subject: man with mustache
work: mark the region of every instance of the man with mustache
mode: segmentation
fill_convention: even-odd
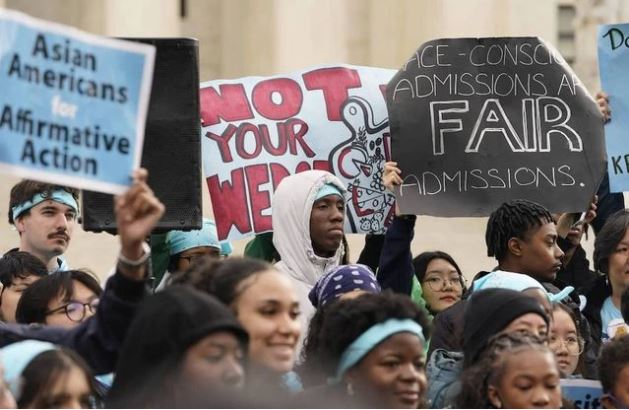
[[[29,180],[23,180],[13,187],[10,194],[9,213],[9,223],[14,225],[20,236],[20,243],[19,248],[13,249],[9,252],[17,250],[30,253],[40,259],[46,266],[49,272],[69,269],[62,255],[67,250],[79,213],[78,198],[79,190],[67,187]]]

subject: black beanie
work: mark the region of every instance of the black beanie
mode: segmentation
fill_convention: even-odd
[[[234,335],[241,344],[243,351],[247,352],[248,336],[228,307],[221,303],[214,297],[183,285],[173,285],[146,299],[139,308],[129,328],[123,345],[120,352],[114,382],[106,400],[107,407],[115,408],[128,407],[138,408],[154,407],[161,398],[165,407],[173,407],[177,403],[168,402],[170,392],[158,390],[172,382],[171,377],[176,377],[185,354],[188,348],[206,336],[219,331],[225,331]]]
[[[464,363],[464,369],[476,362],[481,353],[485,349],[490,338],[501,331],[517,318],[528,313],[537,313],[549,324],[549,319],[539,301],[530,296],[510,289],[494,288],[473,292],[466,305],[464,316],[463,343]]]

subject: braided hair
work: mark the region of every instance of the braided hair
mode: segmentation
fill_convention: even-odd
[[[491,339],[487,348],[477,363],[466,369],[461,376],[461,390],[455,401],[455,408],[494,408],[488,397],[489,386],[497,384],[504,374],[506,367],[507,358],[516,353],[528,350],[536,350],[547,353],[552,356],[553,354],[549,347],[545,344],[545,340],[536,335],[526,332],[519,332],[501,333],[496,335]]]
[[[503,260],[507,254],[508,250],[508,243],[510,239],[515,237],[524,240],[527,232],[534,227],[539,227],[547,223],[554,222],[551,214],[546,208],[534,202],[526,200],[519,199],[504,203],[490,215],[487,225],[485,237],[487,248],[487,255],[491,257],[495,257],[499,262]]]

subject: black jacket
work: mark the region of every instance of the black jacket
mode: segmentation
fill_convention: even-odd
[[[124,339],[128,328],[140,303],[148,292],[144,282],[132,280],[117,272],[108,280],[101,298],[96,314],[77,327],[72,329],[43,325],[33,325],[0,323],[0,347],[22,340],[31,339],[46,341],[73,349],[83,357],[93,370],[95,374],[105,374],[113,371]]]
[[[604,303],[605,299],[611,295],[611,288],[604,275],[599,275],[595,281],[588,287],[582,289],[582,294],[586,297],[587,301],[583,314],[589,323],[591,331],[593,342],[596,348],[596,352],[600,351],[602,332],[602,324],[600,312]]]

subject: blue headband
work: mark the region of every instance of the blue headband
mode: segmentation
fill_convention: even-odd
[[[78,214],[79,212],[78,204],[72,194],[64,190],[61,189],[50,192],[49,194],[45,192],[35,194],[33,198],[17,205],[12,208],[12,217],[14,221],[22,214],[42,202],[50,200],[69,206]]]
[[[220,250],[221,255],[228,255],[232,252],[232,248],[230,242],[220,242],[219,240],[215,223],[210,219],[204,217],[202,229],[189,231],[179,231],[177,230],[168,232],[166,239],[166,243],[169,248],[169,254],[174,255],[193,248],[206,246],[218,249]]]
[[[34,340],[26,340],[14,343],[0,349],[0,359],[4,368],[4,375],[10,390],[17,400],[19,399],[22,381],[21,376],[23,371],[34,358],[43,352],[56,349],[56,346],[50,343]]]
[[[326,183],[320,188],[315,197],[315,201],[329,195],[336,195],[342,198],[343,198],[343,195],[339,189],[336,185],[330,183]]]
[[[575,288],[569,285],[556,294],[549,293],[539,281],[525,274],[499,270],[490,273],[474,281],[472,287],[472,291],[477,291],[492,288],[498,288],[509,289],[517,291],[521,291],[532,288],[540,289],[548,298],[551,303],[559,302],[569,295]]]
[[[336,375],[333,379],[329,380],[329,384],[335,384],[341,382],[346,372],[357,363],[380,343],[392,335],[403,332],[408,332],[418,336],[424,343],[423,329],[418,323],[410,319],[389,319],[384,322],[376,324],[364,332],[345,349],[341,356],[337,369]]]

